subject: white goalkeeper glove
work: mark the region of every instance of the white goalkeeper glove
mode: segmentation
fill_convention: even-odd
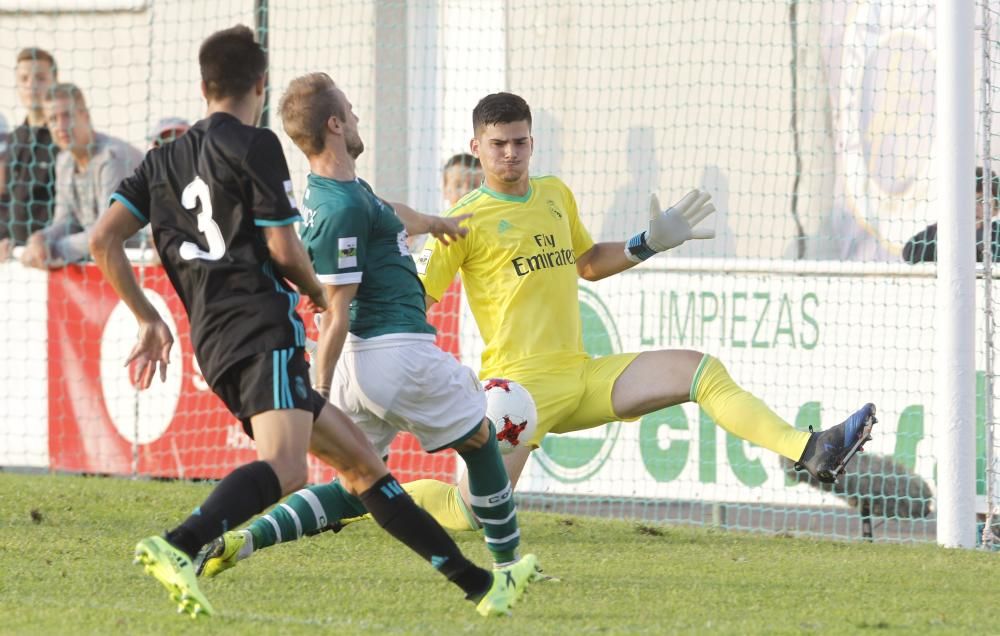
[[[695,229],[695,226],[716,210],[710,201],[711,195],[696,189],[691,191],[675,205],[665,210],[661,210],[656,193],[650,195],[650,220],[648,229],[638,233],[626,242],[625,253],[626,257],[633,262],[639,263],[659,253],[676,247],[691,239],[709,239],[715,236],[715,229],[707,228]]]

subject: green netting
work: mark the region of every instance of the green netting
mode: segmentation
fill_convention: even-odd
[[[992,231],[978,234],[990,247],[982,251],[985,266],[982,278],[982,291],[985,319],[985,330],[983,342],[983,368],[981,393],[986,397],[981,414],[983,425],[977,429],[977,494],[984,494],[984,503],[977,510],[979,537],[981,543],[994,549],[1000,544],[1000,529],[997,525],[1000,513],[1000,441],[996,424],[998,399],[996,323],[997,295],[994,283],[996,269],[990,266],[1000,260],[997,256],[998,236]],[[980,2],[982,31],[979,118],[983,175],[993,178],[998,166],[996,155],[998,148],[995,123],[998,82],[997,62],[1000,57],[1000,7],[991,2]],[[999,206],[996,196],[980,196],[983,221],[977,227],[996,227]]]

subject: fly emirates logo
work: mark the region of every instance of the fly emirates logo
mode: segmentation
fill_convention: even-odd
[[[574,253],[571,249],[558,249],[554,234],[536,234],[532,238],[538,251],[532,256],[517,256],[511,260],[514,270],[518,276],[524,276],[536,271],[569,265],[575,265],[576,261]]]

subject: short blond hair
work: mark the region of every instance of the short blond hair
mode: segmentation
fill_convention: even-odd
[[[60,99],[68,99],[72,101],[74,109],[87,111],[87,104],[81,89],[76,85],[72,83],[57,83],[50,87],[46,93],[44,99],[45,102],[51,102]]]
[[[335,83],[327,73],[317,72],[297,77],[291,81],[279,104],[279,113],[285,131],[297,146],[308,156],[318,155],[324,150],[327,122],[332,115],[345,122],[346,116],[344,106],[334,93]]]

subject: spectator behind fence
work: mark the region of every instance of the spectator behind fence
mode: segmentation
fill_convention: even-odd
[[[442,184],[443,204],[442,211],[448,211],[461,199],[467,194],[481,185],[483,180],[483,173],[479,159],[468,153],[459,153],[450,157],[445,163],[442,169]],[[412,254],[421,250],[427,239],[426,233],[415,236],[409,236],[406,241]]]
[[[151,129],[147,137],[149,144],[148,150],[152,150],[177,139],[189,130],[190,126],[189,122],[183,118],[175,117],[167,117],[159,120]]]
[[[57,66],[52,54],[38,48],[25,48],[17,54],[15,76],[19,100],[28,113],[24,121],[8,135],[6,152],[0,152],[0,206],[0,261],[9,258],[12,248],[26,243],[31,234],[47,226],[51,218],[54,198],[55,164],[58,150],[47,127],[43,107],[43,97],[57,78]]]
[[[55,212],[52,225],[31,235],[20,261],[27,266],[39,268],[57,268],[69,263],[82,261],[89,257],[88,236],[91,228],[108,205],[111,196],[122,180],[133,172],[142,160],[142,152],[124,141],[95,131],[82,91],[74,84],[62,83],[52,87],[45,97],[44,104],[47,120],[55,141],[61,151],[56,163],[56,191]]]
[[[464,196],[481,185],[483,180],[483,173],[479,159],[468,153],[460,153],[454,155],[445,163],[442,174],[443,184],[444,210],[450,209]]]
[[[905,262],[912,264],[927,262],[936,262],[936,249],[937,223],[933,223],[910,239],[903,248],[902,257]],[[984,204],[984,170],[978,166],[975,173],[976,203],[976,248],[977,262],[982,262],[983,256],[985,215]],[[1000,218],[992,221],[992,262],[1000,262]],[[992,210],[997,211],[1000,200],[1000,179],[991,171]]]

